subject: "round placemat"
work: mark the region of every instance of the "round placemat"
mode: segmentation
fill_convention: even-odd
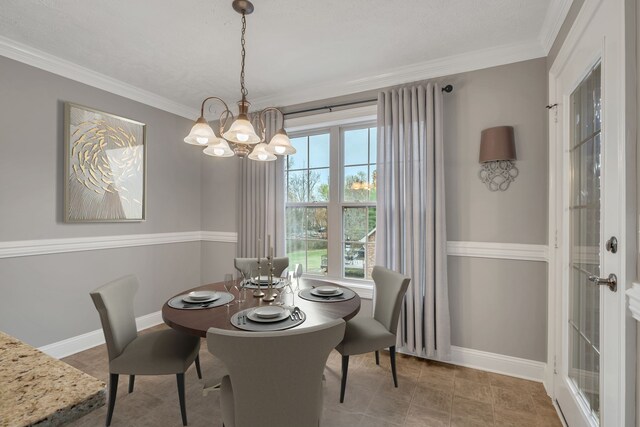
[[[306,300],[317,302],[337,302],[349,300],[355,297],[355,292],[347,288],[341,287],[340,289],[344,292],[340,295],[334,296],[318,296],[311,294],[311,289],[305,289],[300,291],[298,295],[302,298]]]
[[[236,298],[234,295],[230,293],[217,291],[220,296],[221,297],[216,300],[209,303],[187,303],[183,301],[184,296],[185,298],[189,294],[180,295],[175,297],[168,301],[168,305],[173,308],[180,309],[186,309],[191,310],[212,308],[220,306],[232,301]]]
[[[246,315],[250,311],[255,310],[256,306],[252,308],[246,309],[234,314],[230,320],[233,326],[239,329],[250,331],[257,331],[259,332],[285,330],[300,325],[306,320],[306,314],[300,310],[298,312],[301,316],[300,320],[293,320],[290,316],[283,320],[276,322],[255,322],[249,319]],[[288,309],[293,312],[293,307],[282,307]]]

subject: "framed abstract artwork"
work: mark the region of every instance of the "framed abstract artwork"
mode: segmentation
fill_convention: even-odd
[[[64,217],[66,222],[102,222],[145,221],[146,167],[146,125],[139,122],[67,102],[65,106],[65,190]]]

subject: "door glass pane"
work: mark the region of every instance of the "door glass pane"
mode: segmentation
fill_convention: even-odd
[[[580,397],[588,408],[599,418],[600,406],[599,402],[600,342],[600,296],[601,288],[588,280],[589,275],[600,276],[600,151],[600,65],[597,65],[578,87],[571,96],[571,112],[572,128],[570,157],[571,167],[570,228],[569,327],[569,376],[578,390]]]

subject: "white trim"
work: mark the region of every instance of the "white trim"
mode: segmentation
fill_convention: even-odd
[[[188,232],[162,233],[107,236],[83,237],[16,241],[0,242],[0,259],[25,256],[42,255],[83,251],[164,244],[206,241],[227,242],[236,243],[238,234],[234,232],[222,232],[192,231]]]
[[[285,119],[284,126],[288,132],[294,132],[325,127],[348,124],[353,124],[359,121],[373,121],[377,120],[377,104],[372,105],[312,115],[302,117],[290,118]]]
[[[237,232],[229,232],[207,231],[201,231],[201,241],[215,242],[237,243]]]
[[[482,351],[463,347],[451,346],[451,360],[442,360],[442,362],[481,370],[539,382],[543,382],[546,363],[537,361]],[[405,349],[399,349],[398,352],[419,357]]]
[[[574,0],[556,0],[551,2],[547,10],[546,16],[539,34],[539,40],[546,54],[548,54],[555,41],[560,30],[565,20],[569,10]]]
[[[504,45],[450,56],[387,70],[379,74],[371,76],[364,76],[347,80],[339,80],[320,83],[314,86],[310,85],[297,90],[293,88],[284,93],[252,99],[252,104],[258,109],[270,105],[292,105],[361,92],[380,89],[386,87],[440,77],[534,59],[547,56],[538,40],[528,42]]]
[[[198,109],[184,105],[140,88],[55,56],[27,45],[18,42],[0,35],[0,55],[20,62],[96,88],[101,89],[120,96],[193,120],[199,115]]]
[[[85,350],[104,344],[105,340],[102,328],[94,331],[77,336],[47,345],[38,348],[39,350],[55,358],[60,359]],[[161,311],[158,311],[136,318],[136,326],[138,331],[140,331],[163,323]]]
[[[447,244],[447,255],[452,256],[467,257],[488,258],[518,260],[548,262],[548,246],[544,245],[508,243],[486,242],[450,241]]]

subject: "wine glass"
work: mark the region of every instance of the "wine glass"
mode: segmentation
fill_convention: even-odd
[[[235,286],[238,291],[238,298],[237,300],[238,304],[239,304],[245,301],[246,295],[246,290],[245,286],[246,286],[245,280],[246,282],[246,276],[245,272],[241,271],[239,272],[236,282],[236,286]]]
[[[296,291],[300,289],[299,280],[299,279],[302,275],[303,271],[302,270],[302,265],[300,264],[295,264],[294,267],[293,274],[296,279],[296,287],[295,289]]]
[[[231,289],[235,286],[235,282],[232,274],[228,273],[230,274],[225,274],[224,279],[224,287],[228,293],[231,293]],[[229,307],[232,305],[230,300],[228,303],[224,306]]]

